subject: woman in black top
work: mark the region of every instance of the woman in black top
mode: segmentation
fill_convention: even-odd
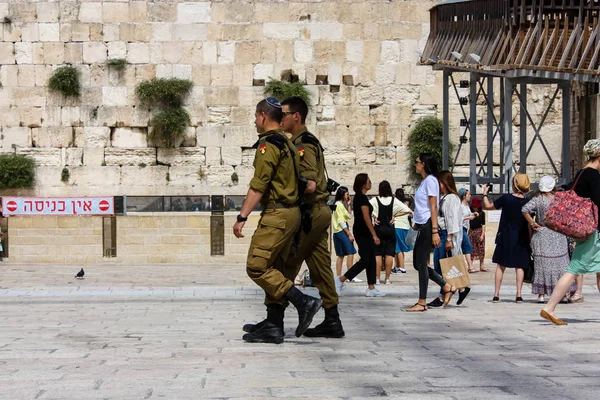
[[[576,275],[580,275],[592,273],[596,273],[599,280],[600,268],[600,242],[597,231],[586,240],[581,242],[578,241],[572,256],[571,261],[567,270],[559,280],[552,294],[550,299],[544,308],[540,313],[541,316],[557,325],[567,325],[567,323],[557,317],[554,312],[556,307],[568,291]],[[597,205],[600,214],[600,139],[594,139],[587,142],[583,150],[589,158],[587,165],[576,176],[574,181],[578,179],[577,184],[574,189],[577,195],[584,198],[589,198]],[[573,182],[568,187],[569,190],[573,185]]]
[[[354,219],[353,232],[355,240],[358,246],[358,252],[361,259],[356,263],[343,275],[339,278],[342,283],[348,280],[353,280],[361,271],[366,270],[368,286],[366,293],[366,297],[382,297],[386,295],[375,288],[376,278],[376,270],[375,247],[380,244],[380,240],[377,235],[373,226],[371,219],[373,208],[365,194],[371,189],[371,182],[367,174],[361,173],[356,176],[353,187],[355,194],[353,201]]]

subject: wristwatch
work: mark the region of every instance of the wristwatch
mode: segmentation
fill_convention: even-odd
[[[447,238],[446,241],[447,242],[452,242],[452,239],[451,238]]]
[[[237,217],[237,221],[240,222],[246,222],[248,219],[248,217],[242,217],[241,214],[238,214]]]

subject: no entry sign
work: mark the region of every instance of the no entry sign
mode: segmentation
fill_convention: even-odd
[[[25,197],[2,197],[3,214],[8,215],[60,215],[64,216],[73,215],[114,215],[114,202],[113,197],[89,197],[67,198],[47,198]]]

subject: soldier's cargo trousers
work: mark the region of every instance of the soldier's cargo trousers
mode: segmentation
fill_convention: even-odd
[[[261,216],[256,230],[252,237],[247,260],[247,274],[254,282],[264,290],[270,303],[278,302],[293,286],[293,280],[286,279],[282,272],[285,261],[288,257],[294,236],[300,226],[300,212],[298,207],[290,208],[272,208],[265,210]]]
[[[339,298],[335,288],[334,277],[331,265],[331,256],[328,244],[329,242],[329,230],[331,222],[331,211],[328,205],[323,202],[314,204],[312,211],[312,229],[308,234],[301,232],[299,245],[297,251],[291,253],[284,266],[284,274],[287,279],[293,282],[300,270],[303,262],[306,261],[310,274],[311,279],[317,288],[322,299],[324,308],[328,309],[339,304]]]

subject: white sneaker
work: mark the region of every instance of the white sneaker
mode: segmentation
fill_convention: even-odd
[[[380,285],[381,284],[380,279],[377,279],[375,284],[378,285]]]
[[[407,270],[403,268],[398,268],[401,273],[403,274],[407,273]]]
[[[366,292],[366,297],[384,297],[387,295],[376,288],[373,289],[367,289]]]
[[[340,279],[340,277],[338,276],[334,276],[334,280],[336,291],[339,297],[340,293],[341,294],[344,284]]]
[[[356,283],[360,283],[364,281],[358,278],[355,278],[351,280],[353,281],[351,282]]]
[[[386,286],[387,285],[392,283],[390,279],[386,279],[385,282]]]

